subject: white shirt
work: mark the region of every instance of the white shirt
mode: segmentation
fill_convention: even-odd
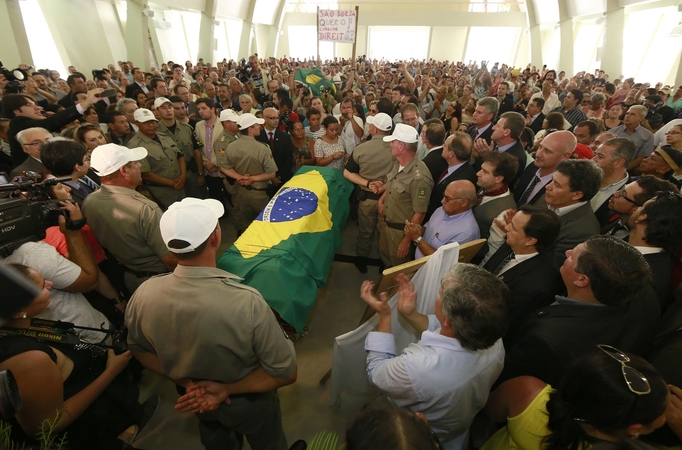
[[[476,413],[482,409],[487,400],[490,388],[502,371],[505,352],[501,339],[488,349],[473,352],[463,348],[457,339],[439,335],[440,324],[434,315],[429,315],[428,331],[423,331],[420,342],[410,344],[400,355],[396,355],[394,336],[389,333],[369,332],[364,346],[367,351],[367,371],[370,381],[389,397],[396,406],[423,413],[429,421],[429,426],[438,435],[445,450],[461,450],[467,441],[468,430]]]
[[[585,204],[587,202],[578,202],[578,203],[559,208],[553,208],[549,205],[547,205],[549,209],[554,211],[559,217],[561,217],[567,214],[572,211],[577,209]]]
[[[642,255],[651,254],[661,253],[665,250],[664,249],[660,247],[650,247],[638,246],[634,246],[634,248],[638,250]]]
[[[26,265],[38,271],[45,279],[54,283],[50,293],[50,304],[37,317],[49,320],[59,320],[72,323],[79,326],[98,328],[103,324],[107,328],[111,326],[107,318],[101,313],[93,308],[82,294],[66,292],[62,290],[75,282],[80,275],[82,269],[77,265],[59,254],[55,248],[44,242],[30,242],[22,245],[11,255],[4,260],[8,263],[14,263]],[[92,331],[79,331],[82,337],[88,341],[95,343],[101,342],[105,337],[103,333]]]
[[[559,98],[557,94],[551,93],[549,97],[545,102],[542,112],[547,115],[554,109],[563,105]],[[536,98],[541,98],[544,100],[543,92],[539,92],[532,95],[529,101],[531,101]]]
[[[629,179],[629,175],[627,173],[623,179],[605,187],[600,189],[595,196],[591,199],[590,203],[593,211],[597,211],[612,195],[616,191],[626,184],[627,180]]]
[[[356,146],[360,144],[362,137],[358,137],[355,133],[352,123],[349,120],[345,125],[339,137],[343,142],[347,153],[351,154]],[[353,118],[362,130],[364,126],[362,119],[354,115]],[[341,115],[336,116],[336,118],[340,121]]]
[[[501,270],[498,274],[498,276],[504,273],[517,265],[538,255],[538,252],[533,252],[535,253],[519,255],[515,254],[514,258],[511,259]]]

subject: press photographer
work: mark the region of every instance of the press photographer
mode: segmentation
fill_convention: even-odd
[[[53,435],[66,431],[69,448],[76,450],[94,448],[112,450],[124,448],[148,422],[158,407],[159,397],[154,395],[142,405],[137,400],[139,393],[137,386],[125,376],[119,376],[125,369],[131,357],[129,350],[118,354],[111,349],[84,343],[73,329],[62,329],[63,325],[37,322],[33,319],[50,307],[52,283],[35,270],[25,265],[11,265],[38,286],[42,292],[0,329],[0,371],[10,371],[16,380],[22,403],[12,420],[12,440],[18,444],[33,444],[45,420],[54,421],[56,412],[59,416]]]

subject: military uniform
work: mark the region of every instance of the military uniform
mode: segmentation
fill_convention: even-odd
[[[257,141],[253,137],[242,135],[239,139],[230,145],[225,157],[225,169],[234,169],[237,173],[254,175],[276,173],[278,169],[275,163],[269,146]],[[268,203],[269,197],[266,191],[271,181],[254,182],[251,186],[246,187],[237,184],[236,201],[234,212],[234,220],[238,232],[243,232]]]
[[[178,178],[181,174],[177,158],[184,157],[183,153],[177,145],[174,139],[168,135],[156,132],[156,139],[150,139],[139,131],[127,144],[127,148],[144,147],[148,152],[148,156],[144,159],[140,161],[142,174],[150,172],[172,180]],[[182,200],[185,196],[185,191],[184,187],[177,190],[170,186],[163,186],[153,185],[145,182],[145,185],[152,194],[159,202],[161,207],[165,209],[173,203]]]
[[[271,310],[258,291],[235,281],[237,276],[216,268],[179,265],[172,274],[152,278],[140,286],[128,304],[125,320],[129,330],[128,343],[131,349],[156,354],[164,373],[173,379],[207,379],[225,383],[234,383],[259,367],[274,378],[290,377],[296,369],[296,359],[293,344],[286,339]],[[230,395],[231,405],[222,404],[218,410],[204,414],[199,414],[201,439],[206,448],[238,449],[233,433],[244,435],[254,450],[287,450],[287,445],[281,422],[281,413],[276,390],[262,394]]]
[[[152,275],[168,272],[161,259],[169,254],[160,234],[159,223],[162,212],[156,204],[143,195],[131,189],[118,186],[102,185],[100,189],[86,197],[83,207],[83,214],[101,246],[109,251],[126,269],[123,280],[131,293],[143,282]]]
[[[221,168],[226,168],[227,162],[227,151],[229,144],[236,141],[239,135],[234,136],[226,131],[224,129],[220,134],[217,140],[213,143],[212,150],[212,154],[215,155],[216,161],[216,165]],[[232,198],[233,206],[236,200],[236,192],[238,188],[234,179],[227,177],[224,180],[225,188]]]
[[[405,221],[412,219],[414,213],[426,213],[433,185],[433,181],[429,171],[425,164],[415,156],[400,172],[397,161],[387,176],[386,190],[384,200],[384,220],[379,221],[378,228],[380,233],[379,250],[382,261],[389,267],[401,264],[408,261],[409,257],[401,258],[397,256],[398,247],[404,236]]]
[[[394,163],[389,143],[384,142],[380,136],[356,147],[350,159],[346,165],[345,169],[353,173],[357,173],[365,179],[371,181],[379,181],[386,182],[386,176],[390,171]],[[381,194],[374,194],[367,186],[359,186],[358,197],[358,235],[356,245],[356,255],[360,257],[366,257],[370,255],[374,233],[377,228],[378,214],[377,204]]]
[[[157,132],[168,135],[174,139],[178,147],[182,152],[184,156],[186,164],[186,180],[185,189],[187,196],[204,199],[207,198],[208,193],[205,182],[203,186],[197,186],[197,179],[199,174],[194,156],[194,151],[197,150],[201,151],[202,146],[191,126],[175,120],[175,125],[171,131],[163,122],[159,122]],[[203,166],[200,171],[203,173]]]

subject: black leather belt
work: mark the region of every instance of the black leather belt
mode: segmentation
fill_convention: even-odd
[[[385,217],[384,220],[384,221],[388,227],[394,229],[402,231],[404,231],[405,225],[400,223],[389,222]]]

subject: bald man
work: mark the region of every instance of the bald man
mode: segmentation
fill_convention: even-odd
[[[447,185],[441,201],[442,206],[436,209],[424,227],[406,221],[405,234],[416,244],[415,260],[433,254],[440,246],[454,242],[463,244],[480,238],[480,231],[472,210],[477,202],[476,186],[470,180],[456,180]]]

